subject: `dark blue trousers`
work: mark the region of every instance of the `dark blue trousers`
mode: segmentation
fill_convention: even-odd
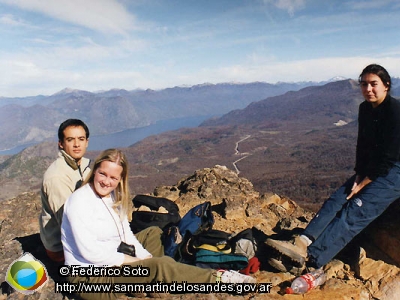
[[[400,197],[400,163],[396,163],[385,177],[379,177],[365,187],[356,195],[349,200],[346,199],[353,185],[355,179],[355,175],[348,179],[345,184],[338,189],[335,193],[331,195],[305,229],[303,234],[313,238],[314,242],[308,247],[308,255],[318,267],[325,265],[335,257],[349,242],[375,219],[383,213],[388,206]]]

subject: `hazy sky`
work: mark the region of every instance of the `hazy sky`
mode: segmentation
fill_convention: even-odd
[[[400,0],[362,0],[358,1],[334,0],[107,0],[0,0],[0,96],[50,95],[66,87],[91,91],[119,88],[130,90],[141,88],[157,89],[176,86],[209,83],[234,82],[322,81],[337,76],[355,78],[368,63],[379,63],[386,67],[393,77],[400,77]]]

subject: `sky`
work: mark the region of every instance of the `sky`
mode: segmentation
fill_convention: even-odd
[[[316,0],[0,0],[0,97],[18,97],[54,94],[65,88],[79,89],[93,92],[115,88],[128,90],[143,89],[160,89],[178,86],[189,86],[206,83],[221,83],[230,82],[245,83],[258,81],[272,83],[281,82],[324,81],[337,76],[356,79],[366,64],[375,63],[383,65],[393,77],[400,77],[400,40],[398,31],[400,26],[400,1],[396,0],[330,0],[326,1]]]

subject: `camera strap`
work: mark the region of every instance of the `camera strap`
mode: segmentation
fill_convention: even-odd
[[[119,227],[115,218],[108,205],[107,205],[102,197],[100,197],[100,198],[108,211],[110,215],[113,220],[118,232],[119,237],[121,242],[124,242],[125,238],[125,233],[123,225],[121,220],[119,219],[121,226],[123,232],[124,240],[122,238]],[[110,196],[113,202],[113,199],[114,201],[112,194]]]

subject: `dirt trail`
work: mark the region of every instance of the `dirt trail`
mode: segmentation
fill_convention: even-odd
[[[245,137],[236,142],[234,152],[235,150],[235,155],[240,155],[241,157],[232,163],[234,167],[237,174],[241,173],[237,166],[237,162],[238,162],[244,159],[250,155],[248,152],[241,153],[239,150],[239,143],[240,143],[251,137],[251,135],[246,135]]]

